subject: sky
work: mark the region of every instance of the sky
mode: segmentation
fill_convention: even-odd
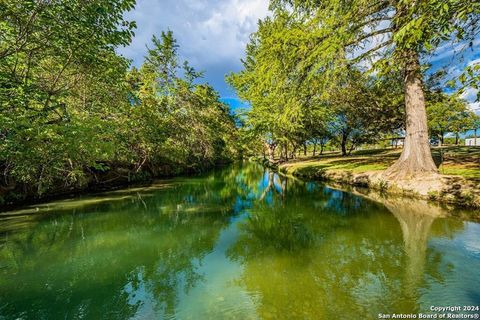
[[[134,38],[130,46],[119,49],[120,53],[133,61],[133,65],[139,67],[143,60],[146,53],[146,47],[150,42],[152,35],[158,35],[163,31],[172,30],[180,46],[179,51],[182,60],[188,60],[193,67],[204,72],[204,80],[213,86],[220,94],[223,101],[231,105],[232,109],[244,106],[236,96],[235,92],[225,81],[225,75],[231,72],[237,72],[241,70],[241,62],[250,34],[257,30],[257,21],[269,15],[268,8],[269,0],[137,0],[136,8],[126,14],[126,19],[137,21],[137,27]],[[438,48],[436,54],[429,59],[433,71],[441,67],[446,67],[450,76],[458,75],[467,63],[480,62],[480,39],[476,40],[471,49],[464,50],[462,55],[457,54],[463,45],[459,44],[454,46],[448,45]],[[471,108],[480,114],[480,102],[475,102],[477,92],[472,89],[467,89],[463,96],[470,104]]]
[[[453,45],[449,43],[439,47],[434,55],[430,57],[428,62],[432,65],[430,72],[434,72],[440,68],[446,68],[448,78],[454,78],[460,75],[467,65],[480,64],[480,37],[477,37],[472,43],[472,47],[465,48],[465,43],[460,43]],[[467,88],[461,97],[469,103],[470,107],[476,114],[480,115],[480,101],[476,101],[477,95],[477,91],[472,88]]]
[[[130,46],[120,49],[120,53],[132,60],[135,66],[140,66],[146,53],[146,45],[150,43],[152,35],[159,35],[162,31],[171,30],[180,45],[179,52],[182,60],[188,60],[192,66],[205,72],[204,80],[213,86],[219,92],[223,100],[234,108],[242,106],[235,94],[234,90],[225,83],[225,75],[231,72],[237,72],[241,70],[241,62],[249,36],[257,27],[257,21],[268,15],[268,0],[137,0],[137,4],[135,9],[126,14],[126,19],[137,21],[137,27],[134,38]]]

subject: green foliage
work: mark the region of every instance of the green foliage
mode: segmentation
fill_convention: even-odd
[[[161,38],[153,37],[153,44],[140,70],[129,68],[129,61],[115,53],[117,47],[129,44],[136,23],[123,19],[124,12],[133,8],[135,0],[49,1],[2,1],[0,5],[0,163],[3,176],[1,190],[19,190],[26,195],[41,195],[67,189],[84,188],[91,183],[132,179],[204,169],[218,161],[224,161],[235,156],[235,122],[227,106],[220,102],[218,94],[208,85],[193,83],[201,74],[189,66],[186,61],[183,65],[184,78],[179,76],[178,47],[171,31],[161,34]]]
[[[259,23],[259,29],[252,37],[251,41],[247,47],[246,58],[243,62],[245,68],[239,73],[230,75],[227,80],[236,89],[239,96],[251,104],[251,110],[247,113],[246,128],[249,132],[270,147],[280,145],[284,154],[283,158],[289,157],[287,149],[293,150],[304,148],[306,144],[314,144],[323,147],[330,141],[352,149],[363,143],[372,142],[381,138],[381,134],[386,134],[402,127],[403,113],[398,111],[403,104],[402,88],[398,73],[390,73],[380,78],[364,74],[357,68],[345,68],[343,73],[330,78],[328,70],[316,69],[315,74],[303,68],[309,61],[309,52],[314,46],[315,39],[311,39],[311,33],[306,31],[306,22],[279,9],[274,18],[267,18]]]
[[[455,96],[449,96],[441,92],[431,92],[429,95],[429,100],[427,103],[427,110],[429,131],[431,136],[439,138],[442,143],[444,143],[444,135],[451,132],[456,134],[458,136],[462,132],[475,128],[476,122],[478,122],[478,117],[474,112],[470,110],[466,102]]]
[[[150,49],[145,62],[139,70],[133,69],[128,76],[132,100],[136,102],[131,119],[132,123],[131,130],[138,136],[130,142],[137,155],[136,171],[145,166],[155,172],[159,168],[165,165],[174,164],[177,169],[187,168],[196,169],[204,168],[218,161],[233,158],[235,151],[235,135],[236,131],[233,118],[227,105],[220,102],[218,93],[211,87],[205,84],[193,84],[200,74],[190,67],[187,62],[183,63],[184,79],[178,76],[180,70],[177,53],[177,45],[171,31],[161,34],[161,39],[153,38],[154,48]]]
[[[322,181],[320,180],[327,180],[325,176],[326,174],[326,169],[322,167],[310,166],[308,167],[300,167],[293,171],[293,175],[300,178],[304,178],[309,179]]]
[[[271,0],[270,5],[273,15],[258,23],[258,31],[253,34],[246,50],[246,58],[242,61],[245,69],[228,77],[228,81],[237,91],[239,96],[252,106],[244,126],[271,150],[279,146],[281,158],[288,158],[287,149],[295,151],[307,144],[320,144],[322,149],[327,142],[340,146],[344,156],[361,144],[377,142],[389,136],[398,136],[405,128],[405,100],[405,93],[407,72],[421,84],[423,70],[420,64],[420,58],[427,57],[442,45],[454,42],[463,42],[467,44],[478,34],[480,7],[477,1],[433,0],[419,2],[411,0],[393,1],[342,0],[324,1]],[[468,66],[460,81],[463,86],[475,87],[478,76],[478,65]],[[423,92],[418,92],[419,107],[423,109]],[[465,125],[459,120],[454,131],[458,132]],[[423,118],[416,121],[426,126]]]

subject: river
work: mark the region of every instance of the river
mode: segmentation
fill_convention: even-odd
[[[428,313],[431,306],[478,305],[480,300],[480,224],[448,216],[443,209],[409,199],[383,199],[376,195],[370,199],[317,184],[279,176],[256,164],[244,163],[223,168],[201,176],[159,181],[149,186],[50,202],[0,214],[0,319],[378,319],[378,314],[409,313]]]

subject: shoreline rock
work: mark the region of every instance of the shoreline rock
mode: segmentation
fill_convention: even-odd
[[[400,180],[394,181],[386,179],[382,176],[383,171],[369,171],[358,173],[346,170],[329,170],[312,166],[308,166],[297,168],[290,168],[286,162],[278,167],[279,172],[297,177],[301,179],[319,181],[332,182],[359,187],[373,189],[385,193],[418,198],[450,205],[461,208],[476,209],[480,209],[480,186],[462,177],[437,174],[423,177],[420,179]]]

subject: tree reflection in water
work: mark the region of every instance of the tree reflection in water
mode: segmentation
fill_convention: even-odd
[[[145,188],[138,188],[74,200],[53,202],[35,209],[26,209],[0,216],[0,317],[33,319],[80,318],[89,319],[164,318],[239,318],[243,319],[268,318],[336,319],[340,318],[377,318],[377,313],[414,312],[421,309],[421,290],[429,290],[430,279],[440,283],[456,271],[454,266],[444,269],[444,251],[428,246],[429,233],[453,238],[465,225],[457,220],[438,218],[434,207],[411,201],[370,197],[374,202],[350,193],[284,177],[259,166],[248,164],[229,167],[200,177],[175,179]]]
[[[267,171],[264,176],[269,178],[265,189],[250,211],[250,216],[240,228],[242,232],[236,244],[229,252],[230,258],[241,261],[245,268],[240,280],[251,292],[260,292],[262,299],[257,311],[261,318],[318,318],[333,319],[341,315],[345,318],[356,318],[360,313],[365,318],[377,318],[379,312],[419,312],[418,291],[426,274],[424,269],[428,234],[435,217],[439,216],[438,208],[417,201],[400,199],[375,203],[347,193],[295,180],[290,180]],[[441,262],[441,252],[431,252],[437,259],[431,263],[427,271],[431,275],[442,273],[439,269]],[[442,223],[453,224],[450,230],[460,230],[463,223],[446,220]],[[288,188],[275,188],[276,185],[287,185],[288,180]],[[387,214],[385,207],[393,214]]]
[[[42,218],[34,219],[28,226],[18,230],[5,231],[1,236],[0,259],[0,269],[3,275],[0,279],[0,315],[37,319],[42,318],[53,318],[126,319],[136,314],[140,308],[149,308],[157,317],[171,317],[175,314],[179,292],[189,292],[204,276],[197,272],[198,264],[214,247],[221,230],[227,226],[238,196],[246,191],[241,178],[229,171],[221,171],[200,179],[180,179],[158,193],[135,192],[124,200],[103,202],[90,205],[90,199],[67,202],[69,210],[62,210],[62,203]],[[239,178],[236,184],[231,180]]]

